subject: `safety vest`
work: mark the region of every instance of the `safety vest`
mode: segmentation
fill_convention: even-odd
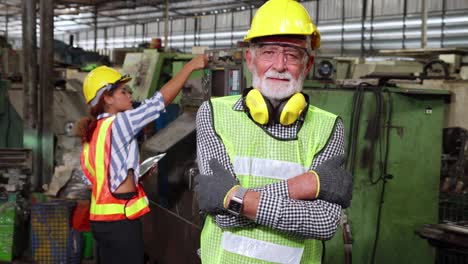
[[[86,176],[92,184],[92,194],[90,210],[90,221],[114,221],[126,219],[135,219],[145,214],[150,211],[148,204],[148,200],[143,189],[139,183],[137,186],[137,195],[129,200],[124,200],[118,199],[111,194],[108,173],[108,169],[110,164],[111,146],[111,134],[112,126],[115,116],[110,117],[99,120],[89,143],[84,143],[81,155],[81,166]]]
[[[211,100],[213,116],[213,122],[215,131],[224,145],[238,179],[243,187],[250,188],[262,186],[293,177],[308,171],[316,154],[323,150],[332,134],[337,116],[312,106],[308,108],[304,123],[296,138],[291,140],[280,140],[275,138],[256,124],[242,111],[236,111],[231,108],[240,97],[235,95]],[[278,263],[321,263],[322,245],[318,240],[298,238],[268,227],[259,225],[255,227],[227,229],[223,230],[218,227],[213,216],[207,216],[201,236],[201,255],[203,264],[225,264]]]

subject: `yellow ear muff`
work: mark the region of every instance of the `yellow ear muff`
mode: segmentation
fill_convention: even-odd
[[[247,107],[249,112],[252,119],[259,124],[264,125],[268,123],[270,118],[270,111],[268,107],[267,103],[258,89],[251,89],[253,90],[249,91],[245,98],[245,104]]]
[[[281,114],[280,113],[279,120],[280,124],[285,125],[285,126],[290,125],[296,121],[299,117],[307,105],[306,99],[302,93],[296,93],[286,102],[282,109],[278,109],[278,110]]]

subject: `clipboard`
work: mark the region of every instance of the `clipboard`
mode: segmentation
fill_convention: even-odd
[[[144,160],[140,165],[140,169],[139,178],[140,178],[147,173],[154,167],[158,165],[157,164],[166,154],[167,153],[162,153],[155,156],[150,157]]]

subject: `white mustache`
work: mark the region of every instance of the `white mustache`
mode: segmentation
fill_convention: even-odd
[[[264,77],[267,78],[285,79],[291,80],[293,78],[291,74],[289,72],[285,72],[281,73],[270,69],[270,70],[266,72]]]

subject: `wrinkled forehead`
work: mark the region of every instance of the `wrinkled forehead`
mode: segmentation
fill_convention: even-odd
[[[303,36],[299,36],[288,35],[284,36],[270,36],[257,38],[251,42],[253,43],[251,44],[263,44],[261,43],[276,44],[274,43],[280,44],[300,47],[303,48],[307,48],[307,44],[306,40]]]

